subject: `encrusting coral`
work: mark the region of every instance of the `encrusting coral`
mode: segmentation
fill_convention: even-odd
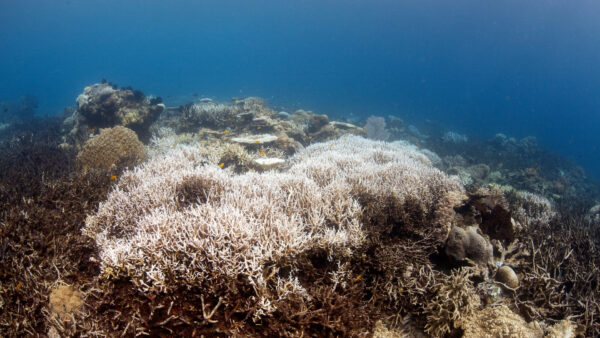
[[[101,129],[99,134],[88,140],[78,154],[77,159],[82,169],[86,170],[91,169],[103,169],[108,170],[120,164],[125,164],[132,167],[140,163],[146,159],[146,148],[139,140],[135,132],[127,128],[120,126],[116,126],[112,128]]]
[[[167,294],[193,288],[210,297],[212,311],[205,320],[243,316],[261,320],[285,311],[306,312],[295,320],[320,313],[309,311],[317,304],[334,303],[360,295],[361,276],[343,267],[353,259],[353,252],[372,247],[381,241],[365,222],[372,222],[378,231],[398,231],[376,223],[375,206],[394,206],[397,226],[409,229],[411,211],[431,219],[431,228],[418,230],[424,235],[430,231],[439,245],[444,240],[452,217],[444,204],[450,200],[447,195],[463,195],[461,186],[430,165],[429,159],[404,143],[391,144],[371,141],[358,137],[347,137],[311,146],[293,158],[291,166],[286,172],[248,173],[237,175],[210,162],[194,147],[180,146],[150,160],[135,170],[126,172],[121,176],[117,187],[94,215],[88,217],[84,231],[98,243],[103,278],[110,280],[130,279],[137,291],[146,294]],[[336,276],[321,275],[315,264],[338,266]],[[399,241],[408,246],[399,253],[410,254],[410,242]],[[316,274],[321,280],[305,280],[309,274]],[[384,249],[378,258],[388,257]]]

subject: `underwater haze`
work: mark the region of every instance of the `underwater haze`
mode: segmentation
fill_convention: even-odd
[[[546,148],[556,151],[581,165],[593,176],[600,177],[600,37],[600,2],[590,0],[574,1],[443,1],[439,0],[399,1],[395,0],[367,1],[167,1],[63,0],[43,1],[26,0],[0,2],[0,101],[14,101],[27,94],[39,100],[38,115],[55,114],[72,105],[83,88],[104,78],[119,85],[130,85],[146,93],[161,96],[168,105],[184,104],[191,99],[193,94],[224,100],[234,96],[259,96],[287,109],[302,108],[338,117],[397,116],[416,124],[429,120],[461,133],[490,139],[498,132],[519,138],[532,135]]]

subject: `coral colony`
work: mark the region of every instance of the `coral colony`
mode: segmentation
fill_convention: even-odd
[[[600,258],[598,254],[600,207],[592,205],[598,189],[577,167],[538,148],[534,139],[517,140],[500,135],[489,141],[474,140],[453,131],[418,129],[393,116],[372,116],[357,125],[300,109],[292,113],[274,111],[261,99],[252,97],[223,102],[204,100],[179,107],[166,107],[159,99],[105,82],[87,87],[62,117],[40,118],[9,112],[0,129],[0,197],[3,206],[0,216],[0,332],[5,336],[37,335],[60,336],[204,336],[555,337],[596,336],[600,334],[598,295]],[[563,200],[581,200],[580,207],[564,207]]]

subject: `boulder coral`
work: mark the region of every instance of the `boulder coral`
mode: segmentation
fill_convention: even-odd
[[[129,89],[118,89],[110,83],[99,83],[86,87],[77,99],[77,109],[74,114],[65,120],[65,125],[71,125],[70,138],[76,144],[85,140],[90,133],[99,128],[108,128],[119,125],[134,130],[140,139],[145,142],[151,139],[149,129],[151,125],[163,111],[165,107],[160,101],[146,97],[142,92]]]
[[[132,167],[146,159],[146,148],[139,140],[135,132],[127,128],[120,126],[115,126],[117,127],[101,129],[99,134],[93,137],[86,142],[77,156],[77,160],[80,166],[83,170],[98,169],[110,170],[120,164]]]
[[[445,247],[445,252],[448,256],[460,261],[460,260],[469,259],[479,264],[484,264],[484,265],[490,261],[492,257],[492,246],[485,238],[478,233],[475,227],[469,227],[466,230],[457,226],[453,226],[448,237]]]

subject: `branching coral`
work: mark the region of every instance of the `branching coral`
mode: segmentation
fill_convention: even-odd
[[[585,220],[584,208],[572,210],[561,207],[557,216],[547,223],[535,222],[524,230],[521,236],[524,240],[520,245],[520,250],[529,254],[521,263],[520,270],[523,277],[515,299],[515,304],[528,319],[546,319],[561,320],[569,316],[575,319],[585,330],[586,336],[598,336],[600,332],[598,320],[600,311],[599,284],[600,286],[600,262],[599,258],[600,236],[599,225]]]
[[[450,275],[443,279],[437,288],[435,298],[426,306],[425,311],[427,317],[426,332],[436,337],[441,337],[459,327],[459,323],[465,318],[471,315],[480,305],[480,300],[473,287],[473,283],[469,279],[471,272],[465,268],[458,271],[453,271]]]
[[[316,322],[340,329],[350,324],[349,310],[336,314],[336,309],[349,299],[361,299],[364,289],[358,287],[363,282],[353,271],[334,277],[323,272],[323,267],[351,261],[354,251],[375,249],[396,239],[399,246],[379,251],[380,269],[391,268],[415,249],[423,261],[443,239],[451,217],[440,204],[454,199],[445,195],[462,195],[461,186],[432,167],[426,157],[407,145],[380,143],[356,137],[347,137],[328,143],[310,146],[296,156],[287,172],[249,173],[238,175],[209,162],[198,147],[180,146],[152,159],[137,169],[123,174],[116,188],[95,214],[87,219],[84,231],[98,243],[103,276],[111,279],[130,278],[141,293],[167,293],[193,288],[213,297],[212,305],[221,304],[214,318],[232,318],[221,308],[258,320],[281,313],[290,314],[289,322],[300,326]],[[362,301],[351,304],[353,313],[369,314]],[[410,244],[410,237],[421,240],[422,244]],[[382,292],[382,288],[374,286],[372,292]],[[327,325],[327,318],[339,318]],[[382,286],[390,281],[385,277]],[[366,261],[359,264],[375,264]]]

